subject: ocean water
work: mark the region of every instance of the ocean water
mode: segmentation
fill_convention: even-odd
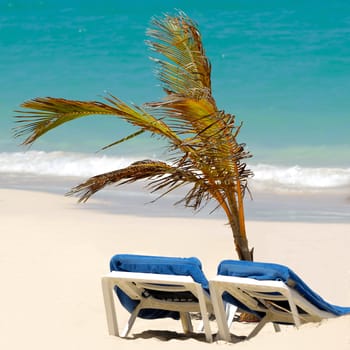
[[[134,128],[116,118],[99,116],[83,118],[50,132],[39,140],[29,149],[19,145],[23,139],[13,139],[12,134],[15,111],[23,101],[38,97],[50,96],[86,100],[101,100],[109,92],[128,102],[139,104],[159,99],[164,95],[154,75],[154,65],[149,58],[151,54],[144,43],[151,18],[181,9],[197,22],[201,32],[207,55],[212,63],[213,92],[219,108],[236,115],[238,120],[244,122],[239,140],[245,143],[253,156],[248,163],[256,174],[251,184],[258,202],[262,193],[277,193],[289,196],[296,193],[333,195],[338,204],[333,217],[350,221],[350,97],[350,2],[337,0],[331,2],[287,0],[169,1],[154,0],[132,2],[105,0],[96,1],[84,0],[0,0],[0,78],[2,89],[0,97],[0,185],[23,186],[33,174],[45,177],[86,177],[125,166],[134,160],[148,158],[167,159],[165,144],[145,135],[104,152],[97,152],[104,146],[130,133]],[[292,200],[283,215],[291,217],[288,213],[295,212],[296,201]],[[327,214],[316,205],[318,218]]]

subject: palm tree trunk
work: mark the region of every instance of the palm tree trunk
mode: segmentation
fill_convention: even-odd
[[[236,185],[236,191],[232,192],[227,196],[228,202],[230,209],[230,213],[228,215],[230,226],[232,231],[236,249],[239,259],[242,260],[253,261],[253,249],[251,250],[249,249],[245,226],[243,199],[241,188],[239,180],[237,180]]]
[[[236,251],[238,255],[238,258],[241,260],[253,261],[253,249],[249,250],[248,242],[247,238],[242,235],[240,225],[236,222],[231,220],[230,222],[230,226],[232,231],[235,244]]]

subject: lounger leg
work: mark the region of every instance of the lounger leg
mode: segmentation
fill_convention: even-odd
[[[200,310],[204,326],[205,333],[206,339],[208,342],[212,342],[213,340],[210,326],[208,313],[203,293],[202,288],[201,286],[197,285],[196,288],[197,293],[196,294],[197,298],[198,298]]]
[[[201,320],[198,325],[197,330],[199,332],[203,332],[204,330],[204,324],[203,320]]]
[[[275,331],[276,332],[280,332],[281,330],[279,324],[275,323],[273,323],[273,324]]]
[[[288,289],[288,300],[290,307],[290,309],[292,313],[294,322],[296,327],[299,328],[301,324],[299,314],[297,308],[289,291]]]
[[[265,317],[261,319],[261,320],[258,324],[253,330],[246,338],[247,340],[253,337],[258,334],[261,330],[266,324],[267,323],[271,321],[270,317],[266,315]]]
[[[192,322],[191,321],[190,314],[187,312],[181,312],[180,315],[180,317],[183,329],[185,333],[189,333],[193,332]]]
[[[221,291],[219,290],[219,286],[216,286],[212,281],[210,284],[210,292],[213,306],[218,328],[219,339],[220,339],[224,340],[228,342],[231,341],[231,337],[227,323],[226,315],[223,301]]]
[[[238,308],[235,306],[229,303],[225,303],[225,312],[227,316],[227,318],[226,320],[228,328],[230,328],[233,322],[235,314],[236,314]]]
[[[106,278],[102,278],[102,287],[104,302],[107,321],[108,326],[108,330],[110,335],[119,336],[118,326],[117,322],[117,318],[115,308],[114,295],[113,286],[108,277],[104,277]]]
[[[134,324],[137,317],[141,308],[140,306],[141,302],[134,310],[131,314],[131,315],[121,335],[121,337],[127,337],[131,329]]]

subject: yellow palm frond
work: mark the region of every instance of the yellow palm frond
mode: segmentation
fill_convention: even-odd
[[[191,98],[170,95],[165,101],[150,103],[149,106],[155,108],[160,115],[168,118],[167,122],[173,130],[180,134],[184,134],[188,137],[184,139],[184,143],[191,147],[192,152],[188,152],[188,156],[194,161],[199,169],[208,174],[209,177],[220,179],[224,181],[234,180],[237,175],[235,168],[242,160],[250,157],[249,153],[244,149],[244,145],[237,143],[236,137],[239,131],[240,127],[235,124],[235,117],[222,111],[216,111],[211,104],[205,99],[198,100]],[[238,173],[240,178],[247,178],[251,173],[247,171],[242,171]]]
[[[146,43],[154,50],[164,56],[167,60],[155,60],[158,64],[158,76],[168,94],[169,93],[181,94],[189,96],[193,96],[199,93],[211,96],[211,68],[210,63],[205,54],[201,39],[200,33],[196,24],[187,16],[182,11],[176,16],[169,16],[167,15],[163,18],[154,18],[152,22],[153,27],[147,31],[148,36],[152,38]]]

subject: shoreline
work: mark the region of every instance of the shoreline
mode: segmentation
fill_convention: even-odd
[[[252,196],[247,191],[244,202],[246,219],[256,221],[302,222],[327,223],[350,223],[350,192],[347,187],[341,188],[304,191],[298,190],[281,191],[277,189],[269,192],[260,188],[257,184],[251,181],[249,186]],[[178,190],[158,199],[160,192],[154,195],[148,191],[143,183],[139,182],[118,187],[109,186],[95,194],[85,203],[78,204],[84,208],[119,214],[132,214],[137,216],[154,217],[174,217],[218,219],[226,219],[225,214],[219,209],[214,211],[214,201],[196,213],[190,208],[186,208],[181,204],[175,205],[183,196],[185,189]],[[73,187],[86,180],[86,178],[28,174],[0,173],[0,189],[13,189],[57,194],[63,197]],[[78,197],[72,197],[77,203]]]

